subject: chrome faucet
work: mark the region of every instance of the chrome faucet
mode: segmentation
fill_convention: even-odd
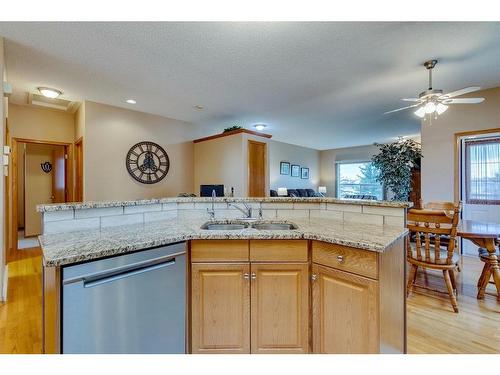
[[[247,203],[243,202],[242,201],[242,206],[243,204],[244,208],[238,207],[240,206],[233,204],[235,203],[228,203],[229,207],[233,207],[243,213],[245,218],[247,219],[252,218],[252,207],[250,207]]]
[[[207,208],[207,212],[209,215],[211,221],[213,221],[215,218],[215,202],[216,194],[215,190],[212,190],[212,194],[211,209]]]

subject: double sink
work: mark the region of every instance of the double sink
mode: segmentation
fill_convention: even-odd
[[[236,223],[216,222],[205,222],[201,227],[201,229],[208,230],[241,230],[245,229],[268,230],[294,230],[298,228],[295,224],[291,223],[279,222],[258,222],[250,223],[240,222]]]

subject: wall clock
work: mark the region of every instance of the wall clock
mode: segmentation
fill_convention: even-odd
[[[162,147],[155,143],[147,141],[143,141],[138,143],[131,147],[126,156],[126,166],[129,173],[133,178],[139,182],[146,184],[153,184],[162,180],[167,174],[169,170],[170,164],[168,156],[166,152]]]

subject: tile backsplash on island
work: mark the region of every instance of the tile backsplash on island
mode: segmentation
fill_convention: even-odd
[[[117,202],[91,202],[45,205],[37,206],[38,211],[43,213],[43,234],[50,234],[114,227],[122,225],[139,224],[175,218],[198,218],[206,216],[208,221],[207,208],[211,208],[212,204],[211,200],[206,198],[165,198],[159,199]],[[257,218],[261,208],[263,219],[292,219],[324,218],[336,220],[346,223],[357,223],[377,225],[405,226],[405,211],[412,203],[404,202],[372,201],[360,200],[341,200],[330,198],[216,198],[214,202],[215,214],[216,219],[232,219],[241,217],[242,213],[229,205],[245,203],[252,207],[252,216]]]

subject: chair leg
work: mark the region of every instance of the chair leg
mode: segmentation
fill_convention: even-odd
[[[449,270],[450,279],[453,289],[454,290],[456,295],[458,295],[458,291],[456,285],[454,270]]]
[[[443,274],[445,281],[446,286],[448,290],[448,292],[453,309],[455,313],[458,313],[458,306],[455,293],[454,292],[450,276],[450,274],[449,270],[443,270]]]
[[[417,268],[418,267],[412,264],[411,267],[408,278],[407,291],[407,297],[408,297],[412,289],[415,279]]]
[[[483,299],[485,294],[485,291],[491,277],[491,265],[487,262],[486,262],[483,269],[483,272],[479,281],[477,299]]]
[[[485,277],[487,271],[488,265],[489,264],[485,263],[482,270],[481,274],[478,281],[477,286],[478,288],[482,285],[484,277]]]

